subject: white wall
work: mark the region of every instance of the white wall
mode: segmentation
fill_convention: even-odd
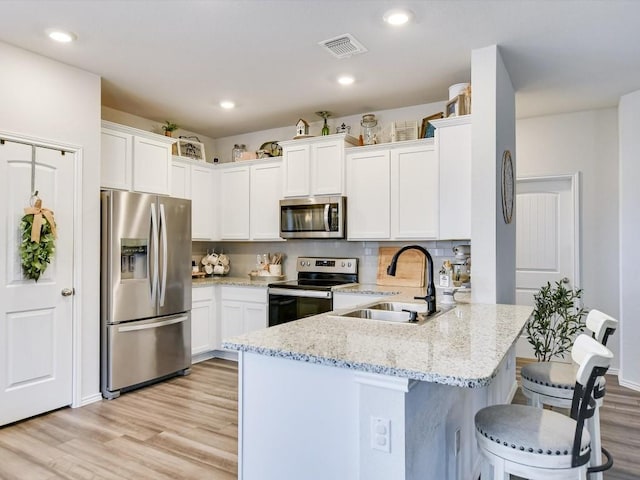
[[[148,131],[158,134],[163,135],[164,131],[161,129],[165,122],[158,122],[145,118],[117,110],[102,105],[101,112],[102,119]],[[214,158],[216,141],[211,138],[200,134],[179,128],[171,135],[175,138],[182,136],[197,136],[200,141],[205,145],[205,158],[210,161]],[[166,119],[175,123],[176,119]]]
[[[494,45],[472,51],[472,77],[473,99],[472,136],[471,239],[474,251],[472,257],[472,297],[475,302],[515,304],[515,219],[508,225],[503,222],[501,192],[502,152],[507,149],[515,153],[515,108],[514,91],[498,47]]]
[[[99,392],[99,246],[100,104],[100,77],[0,42],[0,62],[2,69],[0,76],[0,130],[44,139],[82,146],[83,164],[82,193],[82,211],[76,214],[82,216],[82,263],[81,282],[74,285],[77,297],[81,302],[81,361],[81,396],[86,399]]]
[[[337,127],[344,123],[351,127],[350,134],[357,138],[361,133],[360,122],[364,113],[374,113],[378,121],[378,127],[382,135],[393,121],[405,121],[414,120],[418,122],[418,128],[420,128],[422,119],[435,113],[444,112],[445,101],[380,111],[364,112],[354,115],[327,119],[331,133],[335,133]],[[295,119],[290,126],[266,130],[240,135],[220,138],[216,138],[216,155],[222,163],[231,161],[231,152],[234,144],[245,144],[248,151],[256,151],[264,142],[290,140],[295,136],[295,123],[299,119]],[[319,136],[323,125],[323,119],[304,118],[310,125],[309,134]]]
[[[619,257],[621,266],[620,273],[620,320],[621,324],[620,341],[620,384],[640,390],[640,350],[637,343],[640,338],[640,304],[638,300],[638,287],[640,283],[640,251],[638,244],[640,233],[640,134],[640,90],[621,97],[619,104],[619,146],[620,152],[619,177],[619,200],[620,244]]]
[[[617,137],[618,125],[616,108],[571,113],[518,120],[516,129],[517,147],[517,176],[528,176],[581,173],[581,199],[580,222],[582,286],[584,290],[583,299],[585,307],[601,309],[615,317],[619,316],[618,299],[619,284],[618,277],[619,264],[618,253],[618,155]],[[611,338],[609,345],[616,354],[614,366],[618,363],[618,343],[622,335],[620,331]],[[635,210],[640,203],[635,202]]]

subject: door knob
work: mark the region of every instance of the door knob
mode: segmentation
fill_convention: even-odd
[[[70,296],[74,294],[74,289],[66,288],[65,288],[61,290],[61,295],[67,297],[65,296]]]
[[[561,282],[565,284],[569,284],[570,283],[570,279],[567,277],[563,277],[565,278],[562,278]]]

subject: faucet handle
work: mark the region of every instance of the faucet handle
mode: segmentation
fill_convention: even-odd
[[[410,313],[410,317],[408,321],[411,322],[416,322],[418,321],[417,316],[418,312],[413,310],[406,309],[402,309],[403,312],[407,312]]]

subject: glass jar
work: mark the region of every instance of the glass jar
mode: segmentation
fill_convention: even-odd
[[[366,145],[372,145],[376,143],[376,127],[378,122],[374,114],[364,114],[361,121],[362,130],[363,144]]]
[[[246,145],[244,144],[234,144],[234,146],[232,150],[232,162],[235,162],[241,160],[242,153],[247,151],[246,150]]]

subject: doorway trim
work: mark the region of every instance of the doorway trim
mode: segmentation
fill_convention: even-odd
[[[73,250],[73,276],[72,287],[75,292],[73,296],[72,315],[72,401],[70,406],[74,408],[82,406],[82,347],[82,330],[80,321],[82,309],[82,289],[78,288],[82,283],[82,248],[83,220],[82,216],[83,180],[83,148],[78,145],[19,133],[0,130],[0,138],[7,141],[20,143],[58,150],[64,150],[67,154],[74,155],[74,168],[73,189],[74,193]]]
[[[581,205],[580,201],[581,179],[581,172],[579,171],[572,174],[565,174],[538,176],[529,176],[517,177],[516,184],[560,180],[569,180],[571,184],[572,203],[572,207],[574,219],[574,223],[572,227],[572,232],[574,247],[574,258],[573,287],[580,288],[582,284],[581,271],[581,250],[580,221]]]

